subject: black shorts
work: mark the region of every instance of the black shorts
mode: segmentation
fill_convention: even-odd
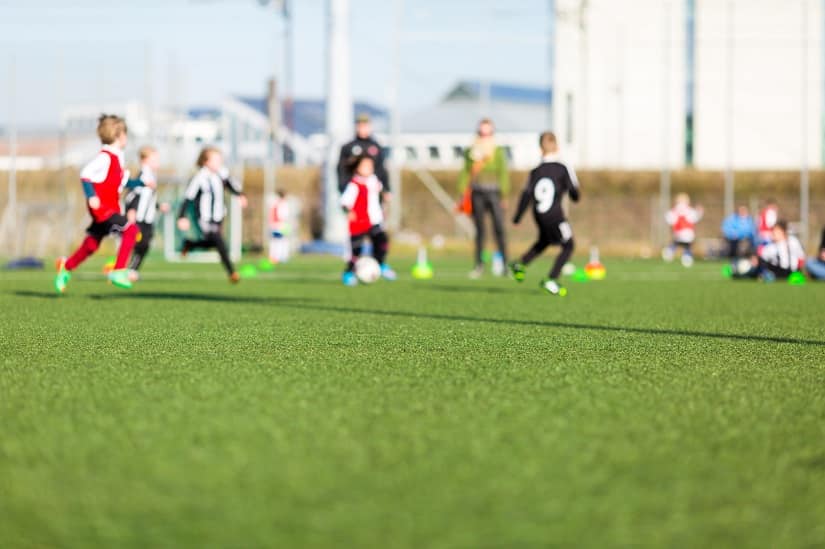
[[[539,239],[551,245],[558,245],[563,244],[569,241],[573,238],[572,228],[567,220],[563,220],[560,222],[540,224],[540,234]]]
[[[99,240],[111,234],[118,234],[123,232],[128,224],[129,223],[125,215],[119,214],[114,214],[104,221],[101,222],[93,221],[86,230],[87,234]]]

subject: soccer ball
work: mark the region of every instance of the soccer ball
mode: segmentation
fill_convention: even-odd
[[[368,284],[376,282],[381,276],[381,267],[375,259],[371,257],[360,257],[355,264],[355,272],[356,276],[361,283]]]
[[[750,259],[744,258],[740,258],[735,262],[734,267],[734,274],[739,275],[745,275],[750,272],[753,268],[753,266]]]

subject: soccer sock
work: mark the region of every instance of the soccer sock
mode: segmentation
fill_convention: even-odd
[[[228,275],[232,275],[235,271],[234,266],[231,260],[225,241],[220,233],[212,233],[209,237],[219,254],[222,263]]]
[[[571,239],[566,242],[562,245],[562,249],[555,262],[552,269],[549,274],[549,278],[552,280],[557,280],[564,266],[570,259],[574,250],[574,241]]]
[[[133,252],[129,268],[136,271],[139,269],[148,250],[149,245],[148,241],[144,238],[134,246]]]
[[[67,260],[65,264],[65,268],[70,271],[75,269],[78,266],[97,250],[99,246],[99,240],[91,236],[86,236],[80,246]]]
[[[387,234],[383,231],[374,235],[372,241],[374,250],[373,251],[373,256],[379,264],[383,265],[388,251],[389,241]]]
[[[119,270],[123,269],[127,266],[139,232],[138,226],[130,222],[123,232],[121,237],[121,241],[115,265],[115,270]]]

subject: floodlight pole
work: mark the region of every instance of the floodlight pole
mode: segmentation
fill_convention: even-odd
[[[726,8],[727,14],[726,51],[726,115],[727,119],[726,126],[726,166],[724,190],[724,216],[730,215],[734,209],[734,186],[735,182],[734,165],[734,86],[734,50],[735,44],[734,27],[734,0],[727,0]]]
[[[555,70],[555,42],[556,38],[555,13],[555,0],[548,0],[548,20],[547,61],[549,87],[551,91],[551,95],[547,105],[547,128],[551,130],[555,130],[554,125],[554,115],[553,110]]]
[[[349,30],[350,8],[350,0],[327,0],[328,17],[327,86],[327,103],[326,122],[329,144],[326,158],[324,239],[329,242],[344,243],[346,236],[346,223],[338,201],[337,161],[340,148],[346,141],[352,130],[354,116],[350,77],[350,34]]]
[[[664,19],[662,28],[665,35],[662,51],[662,68],[664,73],[662,103],[662,166],[660,176],[660,196],[661,216],[670,208],[671,184],[670,155],[670,123],[671,107],[670,103],[671,81],[671,45],[672,3],[668,0],[664,6]]]
[[[6,216],[10,216],[11,221],[10,225],[12,229],[15,257],[19,257],[20,253],[20,230],[17,224],[17,168],[16,164],[17,156],[17,129],[16,104],[16,58],[12,52],[9,67],[9,81],[8,85],[9,93],[9,151],[8,200]]]
[[[809,236],[809,208],[810,190],[808,156],[808,52],[809,43],[808,20],[808,0],[801,0],[802,46],[801,115],[801,148],[802,152],[801,159],[800,186],[800,222],[799,235],[803,245],[807,244]]]
[[[389,219],[389,229],[396,231],[401,227],[403,204],[401,137],[400,93],[401,65],[401,47],[404,0],[394,0],[393,5],[394,11],[393,68],[390,93],[391,115],[391,142],[390,175],[393,200],[390,206]]]

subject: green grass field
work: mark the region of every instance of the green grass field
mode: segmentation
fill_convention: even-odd
[[[52,294],[51,273],[0,273],[0,547],[283,547],[435,548],[540,547],[824,547],[825,536],[825,285],[736,283],[721,279],[719,265],[700,264],[690,271],[657,262],[609,262],[607,281],[571,285],[568,298],[550,298],[536,287],[550,259],[537,261],[523,286],[508,280],[466,280],[466,261],[436,261],[436,278],[429,282],[402,281],[352,289],[339,286],[335,260],[301,259],[277,272],[229,286],[217,265],[172,267],[150,257],[143,282],[130,293],[105,285],[95,266],[83,269],[61,299]]]

